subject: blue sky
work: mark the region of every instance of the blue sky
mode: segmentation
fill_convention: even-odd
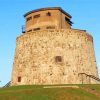
[[[95,53],[96,57],[97,65],[99,69],[99,77],[100,75],[100,37],[100,0],[0,0],[0,77],[1,83],[0,81],[0,86],[2,86],[11,80],[11,75],[13,62],[15,49],[16,45],[16,37],[20,35],[21,33],[21,26],[25,24],[24,21],[25,21],[23,15],[28,11],[33,10],[38,8],[49,7],[61,7],[70,14],[72,15],[72,20],[74,23],[73,28],[80,29],[84,29],[86,30],[93,36],[94,40]]]

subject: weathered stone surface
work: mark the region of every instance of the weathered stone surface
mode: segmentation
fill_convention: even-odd
[[[18,37],[16,43],[16,48],[14,62],[13,66],[12,79],[12,85],[21,85],[26,84],[24,85],[31,84],[79,84],[83,82],[78,74],[80,73],[84,73],[98,77],[97,67],[96,65],[96,61],[94,53],[93,44],[93,40],[91,36],[87,33],[85,31],[70,29],[60,29],[56,30],[43,30],[36,32],[34,32],[26,33]],[[19,83],[18,81],[18,77],[21,77],[21,81]],[[86,82],[84,83],[88,83],[88,79],[85,78]]]

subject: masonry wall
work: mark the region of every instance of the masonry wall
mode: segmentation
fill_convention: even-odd
[[[65,17],[68,17],[66,18],[71,19],[69,17],[60,11],[58,10],[43,10],[45,11],[40,11],[34,12],[26,16],[26,30],[27,32],[31,30],[33,30],[37,28],[41,28],[42,30],[47,28],[48,27],[52,27],[54,29],[60,29],[58,28],[62,29],[61,28],[63,29],[72,27],[65,21]],[[30,18],[31,16],[31,20],[27,21],[27,18]],[[48,13],[52,14],[49,16],[46,14]],[[38,16],[35,18],[33,17]]]
[[[64,15],[61,11],[60,14],[61,17],[60,20],[60,25],[61,25],[60,29],[70,29],[71,27],[70,23],[69,25],[68,23],[65,19],[65,17],[69,19],[69,17],[67,16],[65,16],[65,13]]]
[[[65,29],[61,29],[57,30],[43,30],[36,32],[29,32],[22,35],[17,38],[16,44],[16,48],[14,61],[12,75],[12,85],[18,85],[37,84],[80,84],[82,83],[80,77],[77,75],[80,73],[86,73],[90,75],[94,75],[94,76],[98,77],[97,67],[96,65],[96,61],[94,53],[93,44],[93,39],[89,34],[84,31],[76,30],[72,29],[68,29],[64,30]],[[20,77],[20,82],[18,82],[18,77]],[[85,82],[88,83],[88,81]]]

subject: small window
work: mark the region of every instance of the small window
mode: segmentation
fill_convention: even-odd
[[[36,18],[40,17],[40,14],[36,15],[34,15],[34,18]]]
[[[29,17],[25,20],[27,21],[32,20],[32,17]]]
[[[40,28],[34,28],[33,31],[41,30],[40,29]]]
[[[18,82],[21,82],[21,77],[18,77]]]
[[[28,30],[27,32],[32,32],[32,30]]]
[[[66,17],[65,16],[65,21],[70,25],[72,26],[73,23],[69,20],[71,19],[69,19]]]
[[[49,12],[45,14],[48,16],[51,16],[51,13]]]
[[[49,26],[45,28],[49,29],[55,29],[55,27],[53,26]]]
[[[62,62],[62,57],[60,56],[56,56],[55,58],[55,62],[58,62],[56,63]]]

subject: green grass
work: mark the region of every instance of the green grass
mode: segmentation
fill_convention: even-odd
[[[29,86],[17,86],[13,87],[5,88],[0,89],[0,100],[100,100],[100,97],[98,97],[81,89],[82,88],[66,88],[68,87],[62,88],[43,88],[43,85],[33,85]],[[87,87],[92,89],[92,88],[98,91],[99,93],[100,91],[100,85],[77,85],[80,87]],[[66,86],[68,85],[63,85]]]
[[[100,92],[100,84],[96,85],[98,84],[94,84],[92,85],[84,85],[84,87],[96,90],[98,92]]]

